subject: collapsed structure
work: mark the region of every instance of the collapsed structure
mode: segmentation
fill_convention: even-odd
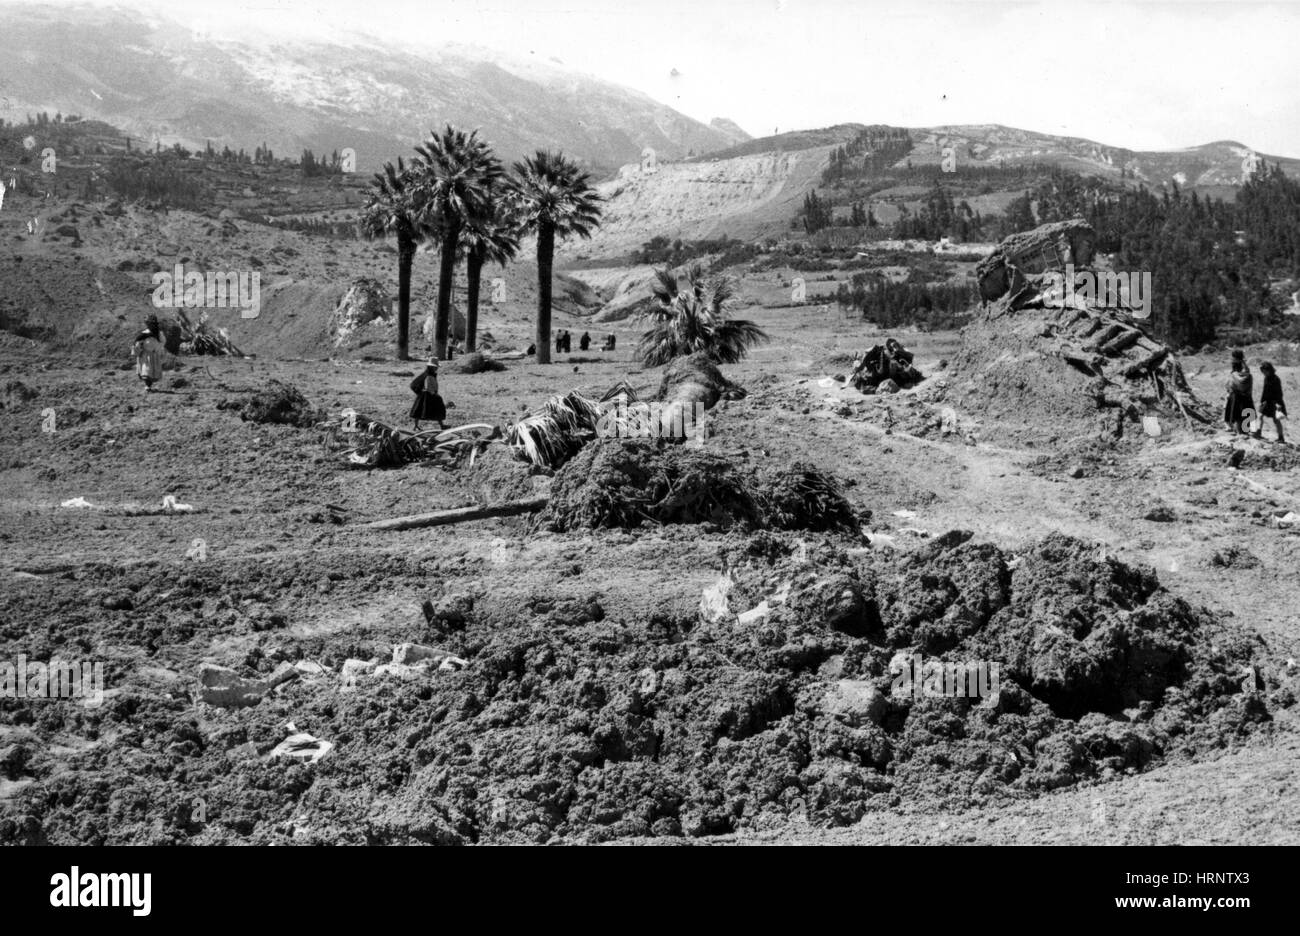
[[[976,268],[984,313],[963,330],[963,348],[953,363],[952,374],[938,396],[984,417],[985,435],[1016,431],[1012,427],[1028,424],[1024,417],[1029,410],[1052,413],[1051,433],[1088,435],[1100,412],[1108,435],[1122,436],[1125,422],[1136,422],[1145,417],[1168,417],[1185,424],[1214,422],[1213,409],[1195,396],[1172,349],[1153,337],[1125,300],[1060,288],[1066,271],[1098,274],[1092,265],[1096,234],[1086,222],[1079,219],[1044,225],[1008,238]]]

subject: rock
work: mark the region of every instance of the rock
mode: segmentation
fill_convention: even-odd
[[[133,601],[130,595],[125,593],[120,593],[106,596],[102,599],[100,603],[102,607],[108,610],[120,610],[129,611],[134,609]]]
[[[467,623],[474,606],[474,595],[462,593],[454,593],[443,596],[436,604],[426,601],[423,609],[427,622],[444,630],[462,629]]]
[[[1085,472],[1082,466],[1074,466],[1068,473],[1068,477],[1072,479],[1080,479],[1085,476]]]
[[[308,764],[317,762],[332,750],[334,745],[330,742],[324,741],[304,732],[291,735],[273,749],[268,755],[269,759],[287,758]]]
[[[206,662],[199,666],[200,699],[208,704],[224,708],[241,708],[257,704],[265,694],[280,684],[295,678],[299,675],[293,664],[283,662],[269,677],[262,679],[249,679],[241,676],[230,668]]]
[[[451,652],[438,648],[408,642],[394,646],[392,664],[409,666],[423,661],[430,660],[436,663],[440,663],[445,659],[452,656]]]
[[[346,661],[339,671],[344,688],[353,688],[360,677],[372,675],[377,666],[377,662],[357,659],[353,658]]]
[[[336,348],[341,345],[359,328],[377,320],[386,320],[391,310],[391,301],[386,289],[378,280],[367,278],[357,278],[349,287],[331,316],[328,327]]]
[[[715,623],[730,615],[727,598],[734,582],[729,573],[725,573],[703,592],[700,605],[700,614],[706,622]]]
[[[824,713],[847,723],[852,727],[860,727],[869,723],[879,726],[887,710],[887,699],[870,681],[843,679],[837,681],[823,698],[822,709]]]
[[[898,384],[890,378],[887,378],[875,387],[878,394],[895,394],[899,392],[900,388]]]

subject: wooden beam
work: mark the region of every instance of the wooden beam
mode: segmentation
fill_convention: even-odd
[[[475,506],[449,509],[425,514],[405,516],[370,522],[353,528],[359,529],[393,531],[459,523],[488,518],[511,516],[534,512],[543,509],[550,499],[546,497],[538,497],[492,506]]]

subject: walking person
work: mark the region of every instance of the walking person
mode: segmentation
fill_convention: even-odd
[[[156,315],[150,314],[146,320],[144,329],[137,336],[133,344],[132,349],[138,376],[144,382],[145,392],[152,392],[152,385],[162,377],[162,357],[165,350],[160,331],[159,321]]]
[[[1285,443],[1282,421],[1287,415],[1281,382],[1272,363],[1267,361],[1260,364],[1263,377],[1260,405],[1261,420],[1259,428],[1255,434],[1257,438],[1262,437],[1262,418],[1271,418],[1276,430],[1278,443]]]
[[[585,352],[589,350],[591,338],[588,332],[584,331],[583,335],[580,338],[579,345],[580,351]]]
[[[438,375],[439,364],[436,358],[430,357],[423,373],[416,376],[410,383],[410,389],[417,395],[410,412],[416,431],[421,431],[420,421],[434,420],[438,423],[440,429],[445,429],[446,408],[443,399],[439,394]]]
[[[1242,349],[1233,349],[1232,354],[1232,368],[1226,388],[1228,395],[1225,407],[1224,419],[1229,425],[1234,435],[1243,434],[1244,430],[1242,424],[1247,419],[1247,414],[1254,416],[1253,379],[1245,360]]]

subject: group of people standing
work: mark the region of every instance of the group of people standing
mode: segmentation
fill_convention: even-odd
[[[1234,349],[1232,353],[1232,368],[1227,385],[1227,400],[1225,406],[1224,418],[1234,435],[1249,433],[1253,438],[1262,439],[1263,418],[1271,418],[1276,430],[1278,444],[1285,442],[1282,420],[1287,414],[1281,382],[1272,363],[1265,360],[1259,367],[1264,377],[1258,414],[1255,409],[1253,389],[1253,379],[1242,349]],[[1251,417],[1259,416],[1252,433],[1248,429]]]
[[[554,339],[555,343],[555,349],[557,353],[572,353],[572,336],[570,332],[562,329],[557,332]],[[592,339],[588,332],[584,332],[579,339],[579,349],[583,352],[588,351],[591,346]],[[616,339],[615,334],[611,333],[606,336],[605,342],[599,350],[606,351],[615,351]],[[536,354],[536,343],[529,345],[525,355],[531,356]]]

